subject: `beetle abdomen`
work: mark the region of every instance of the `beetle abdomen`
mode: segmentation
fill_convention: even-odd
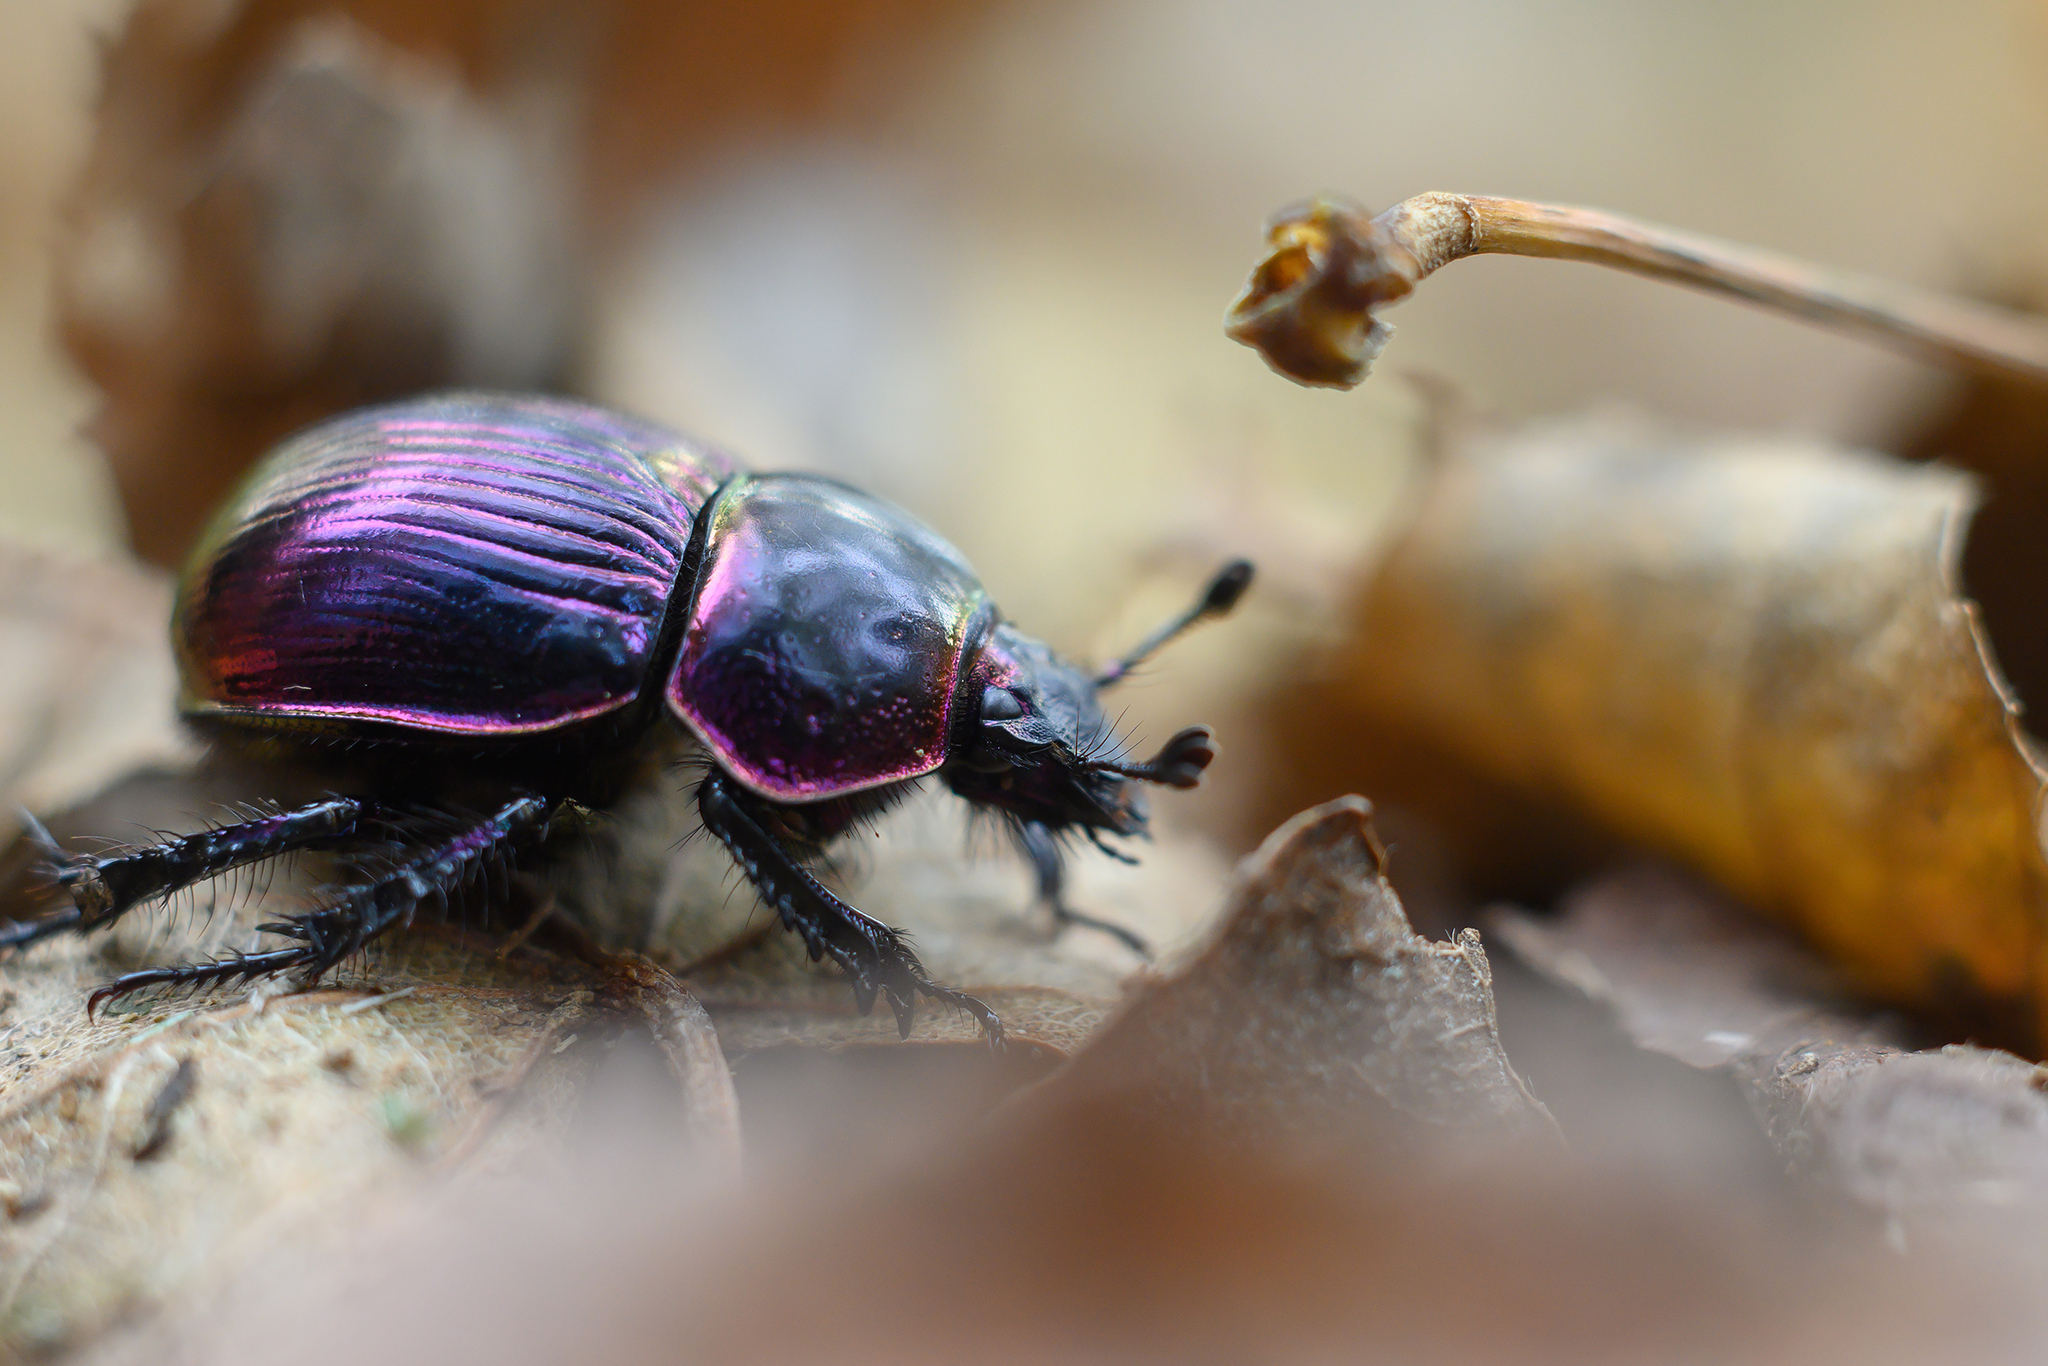
[[[696,512],[736,467],[729,457],[662,429],[592,406],[556,399],[458,392],[353,412],[298,435],[265,458],[203,536],[182,577],[173,628],[188,713],[290,723],[380,722],[436,732],[512,735],[554,728],[626,706],[647,683]]]

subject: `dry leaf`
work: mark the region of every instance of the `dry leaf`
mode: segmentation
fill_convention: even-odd
[[[1625,839],[1688,861],[1747,902],[1791,922],[1880,998],[1950,1016],[2028,1049],[2039,1036],[2048,880],[2037,822],[2043,775],[1956,576],[1975,493],[1967,475],[1789,440],[1683,440],[1614,424],[1580,424],[1454,451],[1429,476],[1411,521],[1372,576],[1340,676],[1374,732],[1444,755],[1497,785],[1586,816]]]
[[[1277,830],[1241,867],[1235,894],[1214,941],[1178,973],[1143,984],[1116,1016],[1035,1099],[1049,1105],[1111,1091],[1124,1103],[1238,1149],[1274,1148],[1287,1139],[1322,1135],[1441,1153],[1446,1146],[1556,1133],[1550,1114],[1517,1076],[1498,1040],[1487,960],[1476,933],[1467,929],[1452,943],[1428,941],[1413,932],[1385,875],[1385,852],[1371,826],[1369,803],[1349,796],[1302,814]]]
[[[1620,1025],[1639,1045],[1700,1067],[1724,1070],[1740,1082],[1774,1145],[1793,1170],[1884,1216],[1895,1240],[1960,1229],[1981,1240],[1986,1217],[2006,1216],[2030,1236],[2048,1202],[2048,1070],[2009,1054],[1960,1044],[1916,1053],[1901,1021],[1872,1012],[1847,997],[1837,976],[1813,955],[1708,888],[1669,870],[1649,866],[1607,876],[1573,892],[1554,921],[1506,911],[1495,916],[1495,931],[1524,962],[1612,1008]]]
[[[1784,932],[1761,922],[1715,890],[1664,865],[1644,864],[1602,876],[1569,892],[1554,920],[1512,910],[1496,910],[1490,922],[1518,956],[1551,978],[1613,1009],[1621,1027],[1638,1045],[1705,1069],[1780,1055],[1820,1039],[1843,1046],[1897,1052],[1913,1046],[1903,1021],[1876,1014],[1850,991],[1840,974]]]
[[[164,577],[135,564],[85,560],[0,546],[0,839],[12,839],[20,809],[46,811],[81,802],[124,774],[151,766],[184,767],[197,752],[174,716],[175,675],[166,641],[171,589]]]

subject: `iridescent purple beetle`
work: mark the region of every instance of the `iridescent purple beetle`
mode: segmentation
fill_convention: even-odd
[[[34,826],[69,907],[0,930],[0,948],[108,926],[132,907],[235,868],[295,851],[375,844],[378,869],[304,913],[262,927],[285,944],[214,961],[128,972],[94,994],[93,1003],[159,984],[204,986],[290,971],[308,982],[496,861],[532,851],[564,808],[604,806],[633,772],[663,711],[701,745],[710,762],[695,792],[702,819],[786,927],[846,971],[864,1014],[884,995],[907,1035],[918,995],[968,1010],[999,1043],[1001,1021],[983,1002],[932,981],[902,935],[835,897],[806,867],[830,841],[934,773],[965,799],[1005,815],[1056,918],[1134,937],[1068,909],[1060,893],[1063,837],[1142,834],[1147,821],[1130,779],[1191,788],[1214,754],[1206,728],[1182,730],[1149,762],[1133,762],[1104,717],[1096,695],[1190,623],[1229,610],[1251,579],[1249,563],[1227,565],[1197,604],[1123,660],[1091,676],[1003,621],[959,552],[897,507],[824,477],[746,474],[722,452],[612,411],[559,399],[458,392],[348,413],[290,439],[264,459],[203,535],[182,577],[172,627],[187,719],[225,745],[292,753],[359,772],[364,790],[160,843],[95,856],[64,853]]]

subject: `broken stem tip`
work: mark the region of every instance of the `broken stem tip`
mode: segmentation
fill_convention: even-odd
[[[1433,271],[1464,257],[1487,254],[1551,257],[1603,265],[1740,298],[1834,328],[1860,332],[1907,354],[2048,385],[2048,321],[1915,288],[1817,267],[1797,259],[1590,209],[1432,191],[1406,200],[1374,218],[1338,199],[1324,197],[1285,209],[1268,224],[1271,248],[1226,316],[1226,334],[1259,350],[1277,371],[1305,384],[1352,388],[1365,377],[1392,331],[1376,311],[1401,299]]]

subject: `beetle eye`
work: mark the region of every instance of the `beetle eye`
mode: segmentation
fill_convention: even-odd
[[[1020,718],[1024,713],[1023,705],[1014,694],[1003,688],[991,686],[984,690],[981,705],[982,719],[990,721],[1005,721]]]

